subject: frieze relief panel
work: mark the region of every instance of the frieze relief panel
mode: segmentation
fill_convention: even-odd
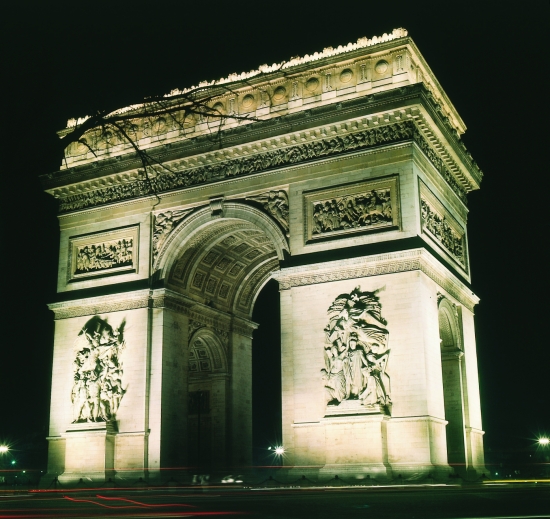
[[[377,294],[382,289],[372,292],[362,291],[359,285],[348,294],[340,294],[328,308],[329,322],[325,328],[325,340],[324,351],[325,367],[321,371],[321,377],[323,382],[328,415],[364,412],[378,412],[390,414],[391,409],[390,378],[386,370],[390,353],[388,344],[389,332],[386,321],[381,314],[382,305]]]
[[[243,176],[312,160],[331,157],[343,153],[364,150],[374,146],[412,139],[426,155],[455,193],[462,201],[466,202],[466,192],[463,186],[459,184],[444,162],[428,143],[413,121],[402,121],[339,136],[319,138],[311,142],[283,147],[269,151],[231,159],[218,163],[196,166],[182,164],[181,170],[170,172],[162,171],[148,179],[140,178],[91,191],[71,194],[66,194],[61,190],[54,192],[54,196],[60,198],[60,212],[66,212],[149,195],[175,189],[179,189],[222,180],[239,176]]]
[[[312,192],[304,194],[305,224],[306,222],[305,237],[306,244],[316,240],[337,237],[344,237],[350,234],[381,230],[399,229],[399,210],[397,177],[390,177],[341,187]]]
[[[138,271],[138,253],[139,225],[124,228],[69,238],[68,281],[76,281],[90,277],[123,273],[133,273]]]
[[[420,214],[421,218],[422,232],[426,234],[440,246],[467,272],[468,268],[465,231],[462,227],[450,214],[436,197],[423,182],[419,180],[420,190]]]

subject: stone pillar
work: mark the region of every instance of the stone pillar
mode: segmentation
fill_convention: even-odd
[[[230,339],[231,346],[230,353],[231,375],[230,379],[229,410],[229,423],[230,435],[229,450],[231,467],[243,467],[252,465],[252,332],[258,326],[250,321],[234,317]]]
[[[448,422],[446,428],[447,448],[448,462],[456,471],[461,472],[470,465],[467,458],[465,433],[464,412],[462,359],[463,353],[457,350],[452,352],[442,351],[443,388],[445,405],[445,417]]]
[[[284,465],[292,466],[298,464],[296,460],[296,454],[304,449],[297,449],[295,442],[295,433],[293,426],[295,422],[294,415],[294,363],[293,318],[292,289],[280,290],[281,337],[281,364],[282,416],[282,443],[286,451],[283,459]],[[310,443],[306,436],[305,441],[306,444]]]
[[[482,474],[488,474],[484,457],[483,436],[480,401],[475,332],[473,312],[463,306],[461,314],[463,337],[464,356],[462,360],[462,370],[465,401],[465,437],[468,460],[468,469],[471,477],[478,477]]]
[[[183,313],[184,307],[177,294],[163,289],[153,291],[149,314],[150,352],[150,363],[148,405],[148,462],[149,476],[156,479],[167,480],[177,474],[173,470],[165,474],[161,473],[162,469],[171,469],[182,468],[186,466],[188,449],[187,442],[188,371],[188,317]]]

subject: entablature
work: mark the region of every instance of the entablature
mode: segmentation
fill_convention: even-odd
[[[48,192],[61,200],[60,212],[71,212],[88,208],[221,181],[336,155],[407,140],[415,141],[461,200],[466,202],[466,193],[479,187],[481,173],[441,117],[432,97],[423,85],[412,85],[363,98],[279,118],[275,128],[271,122],[261,121],[247,127],[224,130],[224,148],[213,150],[210,142],[198,140],[182,142],[178,150],[165,146],[155,159],[159,164],[148,168],[147,175],[136,159],[99,161],[94,169],[87,166],[70,173],[63,171],[43,179]]]

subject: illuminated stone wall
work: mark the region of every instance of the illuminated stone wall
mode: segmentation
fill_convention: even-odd
[[[68,150],[67,167],[43,179],[46,191],[60,199],[60,252],[58,286],[63,301],[50,304],[56,318],[48,478],[136,481],[139,477],[164,479],[164,470],[192,465],[196,471],[248,466],[252,460],[252,331],[258,326],[250,320],[257,295],[268,280],[277,279],[281,296],[283,441],[286,449],[285,464],[322,478],[344,473],[351,477],[445,474],[452,470],[484,471],[473,313],[478,298],[466,286],[470,281],[467,236],[467,192],[478,188],[482,175],[459,139],[466,127],[405,30],[391,34],[293,61],[285,66],[234,77],[231,92],[213,89],[208,102],[225,116],[210,126],[199,118],[179,126],[136,117],[136,144],[159,157],[164,167],[150,167],[147,180],[126,143],[91,130],[85,136],[89,145],[97,146],[97,157],[75,144]],[[201,135],[222,131],[224,146],[215,152]]]

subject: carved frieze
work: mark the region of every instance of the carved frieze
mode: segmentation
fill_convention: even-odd
[[[253,196],[246,197],[246,200],[254,201],[260,203],[266,212],[270,215],[279,223],[287,234],[289,230],[289,212],[288,195],[285,190],[272,190],[261,194]]]
[[[305,225],[306,243],[319,239],[343,236],[360,232],[384,229],[394,229],[399,227],[399,212],[397,188],[397,177],[385,178],[362,183],[323,190],[304,194],[304,208],[306,212]]]
[[[124,331],[125,319],[117,328],[113,328],[105,319],[96,315],[87,321],[79,333],[75,345],[75,357],[73,363],[73,386],[71,394],[71,399],[73,410],[72,423],[97,422],[108,422],[114,420],[121,401],[126,391],[122,384],[123,368],[121,354],[125,347]]]
[[[122,273],[136,272],[138,267],[138,249],[139,229],[138,225],[124,228],[69,238],[68,281],[76,281],[84,278]]]
[[[456,261],[467,271],[467,261],[466,252],[465,231],[460,225],[449,213],[430,190],[420,181],[420,211],[422,227],[422,231],[432,239],[440,246]]]
[[[431,161],[461,200],[466,201],[466,192],[446,167],[443,161],[425,140],[413,121],[404,121],[343,135],[320,139],[306,143],[278,148],[273,150],[248,156],[240,157],[218,163],[184,168],[173,173],[161,172],[153,178],[135,180],[106,187],[92,191],[60,197],[60,212],[67,212],[163,192],[260,172],[322,158],[335,156],[342,153],[362,150],[374,146],[393,143],[405,140],[414,140]]]
[[[379,291],[365,292],[358,286],[348,294],[340,294],[328,308],[329,322],[324,330],[325,334],[324,356],[325,367],[320,371],[325,391],[325,400],[328,408],[340,406],[347,401],[357,401],[361,406],[387,412],[391,406],[390,387],[390,378],[386,371],[390,350],[388,345],[389,333],[386,320],[381,315],[381,303],[377,295]]]

